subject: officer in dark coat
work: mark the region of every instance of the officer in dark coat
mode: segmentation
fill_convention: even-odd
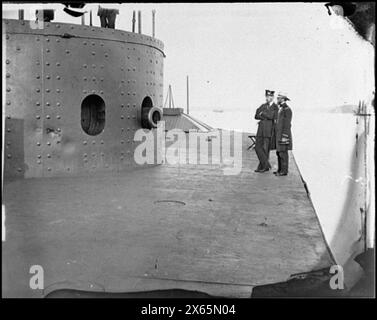
[[[269,160],[269,156],[270,150],[276,148],[274,147],[275,123],[277,118],[278,106],[273,102],[274,96],[274,91],[267,90],[265,91],[266,99],[266,103],[263,104],[256,110],[255,117],[256,120],[260,120],[258,124],[258,128],[256,138],[255,150],[259,160],[259,164],[255,172],[263,172],[268,171],[271,167]]]
[[[289,159],[288,150],[292,150],[292,136],[291,131],[292,111],[286,102],[290,100],[285,93],[279,93],[277,99],[279,107],[276,125],[276,148],[278,160],[278,170],[273,173],[277,176],[286,176],[288,173],[288,167]]]

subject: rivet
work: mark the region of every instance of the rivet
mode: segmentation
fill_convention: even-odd
[[[94,64],[93,63],[92,68],[96,68],[96,65]]]
[[[37,142],[37,146],[40,146],[42,144],[39,142]]]
[[[124,108],[124,105],[122,103],[121,108]]]
[[[103,81],[104,79],[105,78],[100,78],[100,81]]]
[[[10,130],[8,127],[7,132],[11,132],[11,128]]]
[[[6,64],[10,64],[10,60],[8,58],[6,61]]]
[[[11,105],[11,101],[8,100],[6,103],[7,105]]]
[[[37,160],[37,163],[40,164],[41,164],[41,160]]]
[[[83,156],[86,157],[87,157],[87,153],[84,153]]]
[[[59,119],[62,117],[59,115],[57,115],[56,118]]]
[[[83,144],[86,145],[87,143],[87,141],[83,141]]]
[[[71,52],[68,50],[66,50],[66,54],[69,54]]]
[[[124,117],[125,116],[121,115],[121,119],[124,119]]]
[[[55,41],[59,43],[60,41],[60,39],[55,39],[57,40]],[[57,27],[58,27],[58,26],[57,25]]]
[[[51,168],[46,169],[49,171],[51,171]]]
[[[87,42],[85,41],[82,42],[84,43],[82,44],[87,45]]]
[[[124,144],[124,142],[125,141],[121,140],[121,144]]]
[[[94,153],[92,153],[92,157],[95,157],[97,155]]]
[[[52,144],[49,142],[47,142],[47,145],[50,146]]]
[[[95,55],[95,52],[92,52],[92,55]]]
[[[48,38],[46,38],[46,41],[49,42],[51,40]]]
[[[46,92],[50,92],[50,89],[46,89]]]
[[[50,119],[50,116],[48,115],[46,115],[46,119]]]
[[[57,76],[56,79],[59,80],[62,78],[59,76]]]
[[[22,49],[19,47],[17,47],[16,50],[19,51]]]
[[[37,114],[36,119],[40,119],[40,116],[38,115]]]
[[[50,52],[50,49],[46,49],[46,52]]]
[[[91,46],[95,46],[95,42],[90,43],[93,45]]]
[[[108,55],[109,54],[105,53],[105,57],[108,57]]]
[[[47,74],[46,79],[50,79],[50,75],[48,75]]]
[[[40,160],[41,156],[41,155],[37,155],[37,156]]]
[[[51,155],[49,154],[47,154],[47,158],[51,158]]]
[[[83,67],[86,68],[87,68],[87,64],[84,64]]]
[[[59,93],[60,93],[60,89],[56,89],[56,92]]]
[[[100,93],[103,94],[104,93],[101,89]]]
[[[85,90],[83,90],[83,93],[86,94],[88,92]]]
[[[87,79],[87,77],[84,77],[83,80],[86,81]]]
[[[11,154],[9,154],[8,153],[7,158],[11,158]]]
[[[92,141],[93,146],[96,142],[94,141]]]
[[[100,143],[103,144],[104,144],[104,141],[102,139]]]
[[[56,66],[60,66],[60,63],[58,62],[57,61]]]
[[[46,102],[46,106],[50,106],[50,103],[48,102]]]
[[[96,81],[96,78],[94,77],[93,76],[92,81]]]
[[[58,102],[55,104],[58,106],[62,105]]]
[[[95,93],[95,90],[92,90],[92,93]]]
[[[40,92],[40,89],[38,88],[37,87],[36,92]]]
[[[6,78],[10,78],[10,73],[7,73],[6,76]]]
[[[61,129],[59,128],[56,129],[58,130],[56,131],[61,132]]]
[[[8,34],[6,35],[6,39],[9,39],[10,38]]]
[[[12,91],[11,90],[9,87],[5,90],[8,92]]]

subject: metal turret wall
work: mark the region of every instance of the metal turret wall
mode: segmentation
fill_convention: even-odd
[[[3,36],[6,40],[2,47],[6,50],[5,63],[5,104],[4,175],[11,177],[46,177],[121,170],[134,165],[134,152],[137,142],[133,141],[135,131],[142,127],[142,101],[152,102],[153,107],[163,108],[163,43],[155,38],[139,34],[112,29],[56,23],[44,23],[43,29],[38,29],[35,23],[27,21],[3,20]]]

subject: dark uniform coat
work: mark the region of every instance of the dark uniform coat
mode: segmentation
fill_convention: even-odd
[[[276,125],[276,149],[278,152],[283,151],[292,150],[293,145],[292,142],[291,126],[292,116],[292,111],[289,106],[285,103],[283,103],[280,107],[278,113]],[[285,145],[283,144],[279,144],[279,141],[282,140],[283,136],[289,139],[289,144]]]
[[[278,110],[278,106],[273,102],[270,107],[268,103],[263,104],[256,110],[255,117],[256,120],[260,120],[258,124],[258,128],[256,136],[259,137],[266,137],[271,138],[270,143],[270,150],[274,150],[276,146],[275,143],[276,139],[275,138],[275,125],[277,118]]]

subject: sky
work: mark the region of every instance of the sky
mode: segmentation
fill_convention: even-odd
[[[164,97],[166,96],[168,85],[172,85],[175,106],[186,108],[186,74],[190,80],[190,109],[250,110],[264,101],[264,89],[286,92],[291,100],[291,105],[297,109],[311,110],[331,108],[343,104],[357,104],[359,100],[369,97],[374,89],[374,49],[372,45],[361,39],[346,22],[329,15],[323,4],[316,3],[221,3],[195,4],[191,3],[147,4],[105,4],[104,7],[117,7],[120,11],[116,23],[116,29],[131,31],[133,10],[142,10],[142,33],[152,35],[152,10],[156,9],[156,37],[165,43]],[[44,4],[45,7],[56,9],[56,21],[81,24],[81,18],[72,18],[62,11],[63,4]],[[13,10],[21,6],[4,4],[3,9],[3,18],[17,18],[17,12]],[[86,10],[93,9],[93,23],[97,26],[101,25],[97,13],[98,4],[87,4]],[[25,9],[25,19],[34,19],[32,12],[36,9],[34,5],[22,5]]]

